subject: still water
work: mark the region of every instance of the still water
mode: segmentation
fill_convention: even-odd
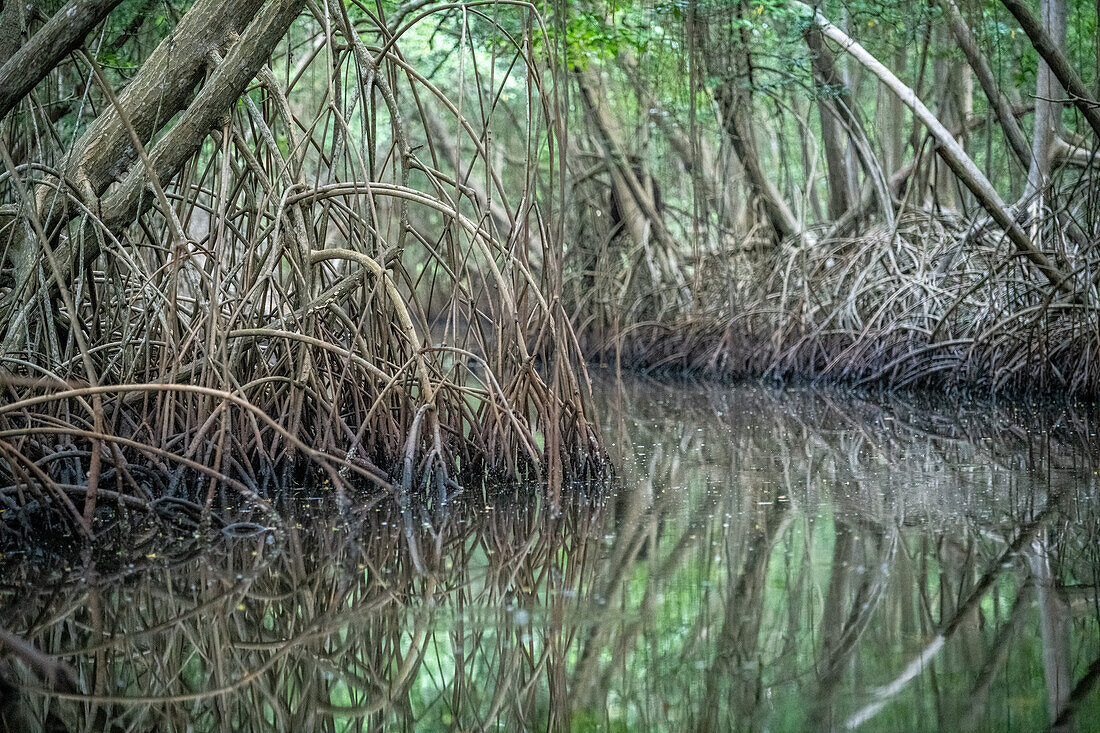
[[[1051,409],[1025,403],[949,404],[896,397],[877,401],[821,392],[743,387],[668,386],[633,380],[600,384],[597,396],[608,444],[620,467],[612,488],[573,487],[558,511],[516,495],[482,497],[471,489],[446,512],[403,516],[385,502],[359,508],[345,521],[323,489],[297,507],[283,535],[230,531],[200,541],[193,530],[134,539],[114,551],[119,560],[78,567],[3,558],[0,624],[72,666],[79,692],[52,693],[18,664],[3,661],[10,729],[149,730],[773,730],[1100,730],[1100,487],[1096,408]]]

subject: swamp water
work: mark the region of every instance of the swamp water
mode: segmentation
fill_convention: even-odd
[[[270,532],[199,542],[192,531],[128,542],[117,563],[99,561],[92,570],[3,558],[0,625],[72,665],[81,693],[50,693],[18,663],[6,660],[5,720],[11,729],[146,730],[817,730],[853,727],[869,730],[1088,730],[1100,729],[1100,605],[1100,486],[1096,413],[1033,408],[1028,404],[932,405],[896,398],[876,403],[834,393],[742,387],[668,386],[633,380],[598,388],[606,439],[621,468],[613,489],[575,488],[557,516],[519,496],[459,499],[448,512],[405,517],[383,503],[355,510],[349,527],[323,489],[298,507],[280,539]]]

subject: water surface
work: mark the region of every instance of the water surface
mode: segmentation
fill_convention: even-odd
[[[18,663],[6,662],[8,723],[16,728],[243,730],[787,730],[860,728],[866,730],[1092,730],[1100,724],[1096,679],[1100,674],[1100,483],[1094,406],[1057,410],[1018,402],[976,405],[896,398],[879,402],[814,391],[779,392],[757,387],[669,386],[636,380],[598,387],[606,438],[621,467],[613,488],[574,487],[558,511],[519,492],[490,496],[471,488],[447,510],[402,515],[384,500],[342,517],[324,487],[298,506],[284,532],[200,531],[183,521],[84,562],[65,565],[5,557],[0,623],[73,667],[79,692],[53,693]]]

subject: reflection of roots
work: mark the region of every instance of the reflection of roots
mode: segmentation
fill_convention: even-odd
[[[83,715],[99,715],[97,725],[203,729],[272,721],[277,730],[313,730],[312,716],[364,720],[372,729],[406,704],[414,679],[435,671],[424,666],[446,636],[438,629],[474,622],[480,630],[463,653],[471,658],[495,653],[481,644],[501,643],[501,666],[492,687],[521,691],[546,670],[548,659],[530,656],[535,641],[521,638],[543,614],[524,610],[576,603],[585,546],[600,515],[599,503],[567,501],[558,513],[547,507],[458,502],[444,515],[415,509],[411,536],[401,510],[393,501],[341,513],[330,499],[286,511],[288,529],[280,541],[269,531],[242,538],[237,532],[184,533],[169,547],[119,558],[120,574],[72,573],[70,582],[45,579],[3,597],[3,616],[50,655],[75,662],[82,688],[59,692],[26,664],[11,667],[20,715],[41,716],[40,695],[51,694],[50,710],[69,730],[84,726]],[[507,708],[515,715],[516,696],[501,694],[497,700],[482,699],[474,713],[490,720]],[[101,666],[111,684],[100,687],[94,670]],[[409,542],[417,545],[422,569],[415,566]],[[0,714],[10,723],[17,711],[10,709]],[[49,626],[38,626],[36,620],[49,617]]]
[[[927,397],[901,395],[879,403],[821,392],[671,387],[637,379],[596,393],[614,443],[627,449],[615,497],[586,486],[564,494],[559,512],[549,502],[533,507],[524,492],[462,493],[442,511],[435,506],[316,488],[302,504],[278,507],[282,532],[216,513],[201,527],[202,505],[158,503],[158,544],[118,543],[124,554],[60,581],[46,573],[0,595],[0,612],[10,630],[75,667],[84,696],[52,695],[20,665],[14,679],[34,730],[48,713],[73,728],[96,718],[134,728],[218,728],[243,720],[282,729],[316,729],[329,719],[362,721],[364,727],[539,729],[609,710],[620,699],[636,700],[635,720],[674,730],[703,719],[728,730],[741,721],[765,722],[771,701],[814,698],[814,719],[839,725],[865,700],[862,690],[905,678],[907,657],[887,666],[855,669],[866,658],[895,660],[897,634],[912,640],[942,630],[944,651],[929,650],[958,684],[944,687],[947,704],[989,693],[990,675],[1006,674],[1015,657],[994,644],[975,679],[956,675],[950,644],[986,650],[976,613],[995,626],[1029,585],[1027,565],[1008,558],[1043,526],[1066,528],[1049,534],[1052,579],[1094,577],[1096,426],[1068,411],[1056,412],[1062,428],[1046,431],[1053,414],[1022,405],[937,407]],[[1005,602],[993,616],[977,602],[995,585]],[[1077,501],[1035,512],[1044,500],[1076,493]],[[1074,614],[1094,613],[1093,595],[1070,607]],[[94,669],[114,683],[96,687]],[[25,566],[10,565],[7,577],[18,577]]]

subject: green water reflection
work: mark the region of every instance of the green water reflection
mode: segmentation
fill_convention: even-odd
[[[1014,404],[996,406],[924,405],[896,398],[884,403],[810,392],[778,393],[759,388],[673,387],[634,381],[598,389],[607,437],[622,466],[614,491],[581,488],[556,512],[514,496],[475,499],[471,489],[448,511],[402,516],[385,502],[357,509],[344,521],[324,491],[300,510],[279,542],[269,532],[249,538],[198,539],[192,531],[127,547],[124,563],[99,560],[88,569],[44,568],[8,560],[0,603],[0,624],[73,665],[81,692],[69,695],[47,691],[28,671],[9,659],[6,719],[14,729],[343,730],[895,730],[1090,730],[1099,725],[1100,503],[1095,416]]]

